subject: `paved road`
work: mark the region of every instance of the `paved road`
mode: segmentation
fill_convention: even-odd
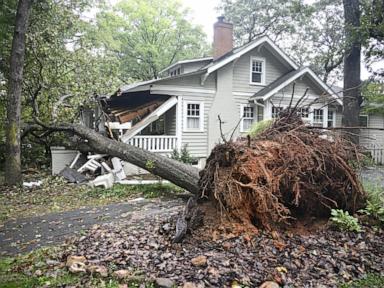
[[[100,207],[88,208],[58,213],[53,213],[41,216],[12,220],[5,223],[0,229],[0,256],[9,255],[14,255],[20,253],[24,253],[40,247],[52,245],[57,245],[65,241],[66,238],[83,233],[83,231],[91,227],[95,224],[111,223],[121,221],[136,221],[142,218],[157,216],[177,210],[181,209],[184,204],[182,199],[162,200],[158,199],[154,200],[150,200],[139,198],[124,203],[112,204]]]

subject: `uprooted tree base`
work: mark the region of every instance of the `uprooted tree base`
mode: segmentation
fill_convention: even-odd
[[[206,197],[213,201],[219,209],[245,223],[250,223],[267,228],[273,228],[282,223],[288,223],[294,219],[310,217],[329,217],[331,208],[336,208],[354,212],[363,206],[366,197],[357,175],[351,165],[351,161],[358,161],[360,156],[356,146],[333,133],[326,136],[324,132],[319,129],[314,129],[305,125],[294,109],[289,109],[282,112],[272,125],[254,138],[243,138],[234,142],[230,141],[216,146],[207,160],[206,168],[200,172],[200,180],[201,196]]]

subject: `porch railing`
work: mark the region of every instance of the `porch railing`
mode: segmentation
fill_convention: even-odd
[[[365,146],[366,150],[370,152],[372,158],[375,163],[376,164],[380,165],[384,165],[384,145],[374,144],[370,144]]]
[[[172,152],[176,147],[177,149],[177,136],[167,135],[138,135],[128,140],[128,144],[153,152]]]

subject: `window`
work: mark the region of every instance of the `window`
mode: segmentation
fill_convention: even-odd
[[[319,127],[323,127],[323,118],[324,120],[323,113],[323,109],[314,109],[313,112],[313,126]]]
[[[328,110],[327,126],[328,128],[333,127],[334,127],[335,112],[332,110]]]
[[[265,81],[265,61],[264,59],[251,57],[251,69],[250,74],[251,72],[250,79],[250,83],[253,84],[257,84],[264,85]]]
[[[241,132],[244,132],[248,131],[251,127],[255,119],[255,107],[253,106],[242,106],[242,119]]]
[[[368,127],[368,115],[360,115],[359,118],[359,126],[362,127]]]
[[[180,75],[181,73],[181,67],[177,67],[179,68],[176,68],[172,70],[170,70],[169,75],[172,76]]]
[[[203,120],[202,122],[203,116],[203,107],[202,109],[203,104],[202,103],[198,103],[192,102],[194,103],[186,103],[186,130],[193,131],[202,131],[203,129]]]
[[[264,107],[260,106],[257,106],[257,120],[258,122],[263,121],[264,117]]]
[[[302,118],[309,118],[309,108],[300,108],[297,110],[297,114]]]
[[[283,107],[281,107],[273,106],[272,109],[272,118],[277,118],[279,113],[283,110]]]

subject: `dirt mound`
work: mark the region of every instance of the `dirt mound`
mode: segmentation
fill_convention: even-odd
[[[297,110],[292,108],[282,111],[277,119],[265,130],[253,138],[243,138],[234,142],[230,141],[216,146],[209,157],[205,168],[200,175],[201,196],[211,198],[221,210],[245,222],[250,222],[268,228],[280,223],[287,223],[292,219],[310,217],[328,217],[331,209],[336,208],[354,212],[364,204],[366,196],[355,172],[350,163],[360,160],[360,154],[356,146],[335,134],[308,127],[297,114]]]

